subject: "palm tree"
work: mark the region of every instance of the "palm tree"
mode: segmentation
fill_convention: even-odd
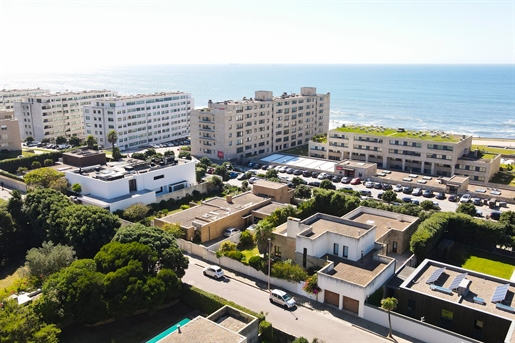
[[[381,308],[386,311],[388,312],[389,328],[389,337],[393,337],[392,332],[391,316],[390,315],[392,310],[396,309],[398,302],[397,298],[391,297],[387,297],[389,298],[382,299],[381,302]]]
[[[255,226],[254,239],[257,245],[259,252],[263,254],[268,251],[269,242],[268,241],[269,237],[272,241],[274,238],[273,234],[274,226],[267,221],[266,220],[262,220]]]
[[[117,133],[115,130],[110,130],[107,135],[107,141],[112,144],[112,149],[113,151],[115,147],[115,143],[116,143],[118,138]]]

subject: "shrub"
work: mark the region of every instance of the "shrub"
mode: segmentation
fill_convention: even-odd
[[[45,167],[49,167],[53,165],[54,163],[55,162],[51,159],[45,159],[44,161],[44,165]]]
[[[41,168],[41,162],[37,161],[33,161],[31,164],[31,169],[36,169]]]
[[[314,276],[309,277],[306,281],[305,286],[304,284],[303,290],[307,292],[308,293],[314,294],[318,294],[321,290],[319,286],[318,288],[317,281],[317,274],[312,275]]]
[[[225,241],[227,242],[222,243],[220,248],[219,251],[221,251],[224,255],[229,252],[234,251],[237,249],[236,244],[230,241]]]
[[[180,208],[181,210],[185,210],[190,208],[190,206],[188,205],[181,205]]]
[[[240,241],[238,245],[239,248],[249,247],[253,245],[253,237],[251,233],[247,231],[243,231],[240,236]]]
[[[261,256],[253,256],[249,259],[248,263],[251,267],[257,270],[263,270],[263,260]]]
[[[273,342],[273,327],[271,323],[265,320],[263,320],[259,325],[259,333],[260,331],[262,341],[267,342]]]
[[[123,218],[130,221],[135,222],[139,221],[144,219],[150,209],[148,206],[142,203],[135,203],[124,210],[123,214]]]
[[[235,260],[243,262],[245,260],[245,256],[242,252],[237,250],[233,250],[226,253],[226,256],[230,258],[235,259]]]
[[[272,264],[271,269],[271,275],[278,278],[286,280],[292,282],[299,282],[305,280],[308,276],[307,272],[300,266],[295,264],[290,260],[284,261],[286,262],[279,261]]]

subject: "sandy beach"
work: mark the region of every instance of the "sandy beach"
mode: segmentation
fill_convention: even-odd
[[[473,138],[472,144],[479,145],[485,145],[494,147],[501,147],[514,148],[515,150],[515,139],[488,138],[484,138],[474,137]]]

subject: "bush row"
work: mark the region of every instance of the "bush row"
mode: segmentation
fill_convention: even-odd
[[[12,174],[15,174],[19,167],[23,167],[29,169],[31,169],[33,161],[38,161],[43,166],[46,159],[51,159],[55,162],[62,157],[62,151],[51,151],[53,152],[48,152],[41,154],[34,155],[22,158],[13,158],[0,161],[0,169],[4,170]]]

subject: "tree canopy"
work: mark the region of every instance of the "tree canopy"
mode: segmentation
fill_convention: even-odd
[[[45,167],[43,168],[35,169],[25,174],[24,179],[27,185],[32,186],[45,188],[49,187],[51,183],[63,177],[64,177],[64,173],[58,171],[52,168]]]

